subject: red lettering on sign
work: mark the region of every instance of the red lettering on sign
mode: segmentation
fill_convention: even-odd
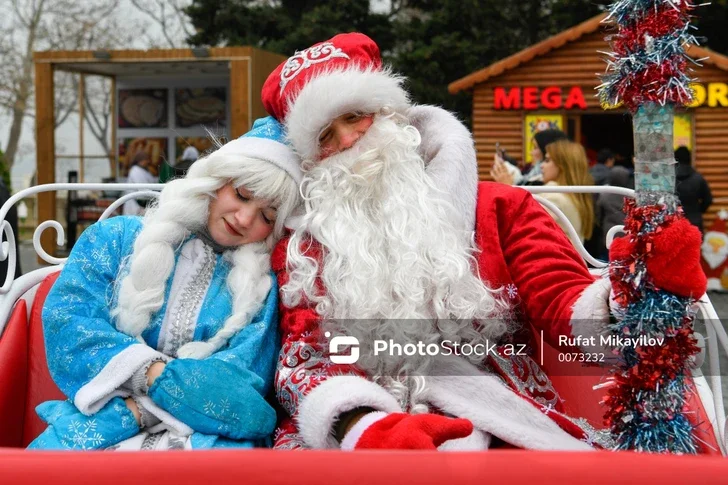
[[[541,96],[541,103],[544,108],[549,109],[555,110],[560,108],[561,104],[561,88],[557,87],[548,87],[542,91]]]
[[[575,106],[575,105],[581,109],[586,109],[587,105],[582,91],[579,86],[575,86],[571,88],[571,89],[564,104],[564,109],[570,109]]]
[[[520,109],[520,88],[511,88],[507,94],[505,88],[497,87],[494,90],[494,109]]]
[[[538,109],[538,88],[534,87],[524,87],[523,90],[523,108],[527,110],[531,110]]]
[[[501,110],[513,110],[518,109],[531,110],[535,110],[543,108],[551,110],[580,108],[581,109],[586,109],[587,105],[581,86],[574,86],[570,88],[563,88],[556,86],[550,86],[546,87],[541,90],[537,87],[532,86],[507,88],[501,87],[494,87],[494,109]],[[568,94],[565,101],[561,99],[566,89],[568,89]]]

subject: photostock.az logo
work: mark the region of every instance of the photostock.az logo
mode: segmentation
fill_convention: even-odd
[[[357,338],[352,336],[336,336],[330,340],[329,345],[330,362],[337,364],[353,364],[357,362],[359,358],[359,342]],[[339,348],[350,346],[350,354],[339,354]],[[324,335],[328,338],[330,337],[331,333],[327,331]]]

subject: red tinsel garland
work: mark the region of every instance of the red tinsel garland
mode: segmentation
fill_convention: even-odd
[[[645,43],[648,36],[654,39],[670,35],[677,30],[682,29],[689,21],[689,13],[695,6],[685,3],[680,3],[678,8],[668,5],[653,11],[636,23],[628,27],[623,27],[618,34],[611,36],[612,46],[615,52],[623,57],[645,47]]]

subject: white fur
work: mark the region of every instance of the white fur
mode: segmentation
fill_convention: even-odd
[[[477,190],[479,179],[477,158],[473,139],[469,130],[451,113],[439,107],[423,105],[410,107],[406,115],[412,125],[419,131],[422,140],[420,150],[426,165],[426,170],[436,186],[447,196],[454,207],[457,215],[462,218],[465,229],[473,232],[475,223],[475,212],[477,200]]]
[[[588,444],[573,437],[564,431],[552,420],[531,404],[506,387],[498,377],[487,374],[463,359],[454,356],[436,358],[433,368],[433,376],[427,377],[427,390],[425,396],[431,404],[447,414],[471,420],[475,428],[495,436],[508,443],[525,449],[544,450],[593,450]]]
[[[609,322],[610,312],[610,295],[611,285],[608,278],[599,278],[582,292],[572,307],[571,327],[573,336],[596,337],[596,342],[600,342],[600,338]],[[600,346],[583,348],[584,352],[601,352],[605,350]]]
[[[387,413],[403,412],[401,408],[394,397],[380,386],[364,378],[356,376],[334,376],[321,383],[308,393],[301,403],[297,420],[298,428],[301,436],[309,447],[317,449],[329,448],[336,449],[340,446],[332,434],[334,426],[342,413],[361,407],[369,407]]]
[[[257,196],[271,201],[278,206],[278,219],[267,241],[245,245],[226,252],[225,256],[233,265],[226,282],[233,299],[233,313],[206,345],[198,344],[180,349],[185,356],[203,358],[225,345],[229,339],[246,325],[261,307],[271,286],[269,249],[282,232],[284,220],[297,204],[297,184],[288,171],[283,171],[279,164],[272,164],[260,158],[251,158],[240,153],[248,144],[252,154],[260,147],[259,139],[245,137],[196,162],[191,166],[185,178],[169,182],[160,195],[158,205],[149,210],[144,219],[144,225],[134,244],[134,250],[124,270],[128,270],[118,283],[118,305],[111,312],[118,330],[134,337],[139,337],[149,324],[152,317],[163,306],[167,282],[175,268],[175,250],[191,234],[204,228],[208,222],[210,200],[224,184],[243,185]]]
[[[80,388],[74,397],[74,404],[84,415],[91,415],[97,412],[114,397],[129,394],[119,390],[137,371],[155,360],[169,361],[168,357],[146,345],[134,344],[112,357],[109,361],[94,378]]]
[[[434,342],[444,339],[472,344],[499,337],[508,329],[503,317],[508,305],[475,274],[474,247],[467,231],[460,227],[454,209],[425,172],[423,160],[418,154],[419,134],[412,126],[401,126],[395,119],[378,116],[369,130],[354,147],[330,158],[306,173],[302,187],[306,211],[288,246],[289,281],[282,289],[282,299],[285,305],[295,306],[304,296],[316,305],[316,311],[322,318],[340,324],[330,330],[359,338],[363,349],[358,365],[370,374],[379,376],[422,375],[429,361],[427,357],[409,357],[399,362],[374,356],[367,348],[376,338],[391,339],[400,344],[419,341]],[[309,237],[319,241],[324,247],[322,266],[304,253]],[[315,282],[319,276],[326,291],[321,295]],[[398,382],[389,382],[385,385],[391,390]],[[477,330],[471,321],[475,319],[480,324]]]
[[[300,167],[300,161],[293,151],[283,144],[270,139],[254,137],[241,137],[226,144],[216,151],[216,157],[223,155],[230,155],[238,157],[243,156],[266,161],[275,165],[284,170],[293,178],[296,183],[300,183],[302,178],[302,173]]]
[[[315,159],[319,149],[319,134],[337,117],[348,112],[377,113],[385,107],[403,115],[410,106],[409,97],[402,87],[405,78],[397,76],[386,70],[369,69],[363,70],[358,66],[352,66],[345,69],[321,72],[311,79],[307,83],[293,98],[289,99],[289,108],[285,120],[288,139],[302,159]]]

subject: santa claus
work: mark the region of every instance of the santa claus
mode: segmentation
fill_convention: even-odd
[[[728,219],[728,211],[724,209],[719,211],[715,220],[711,226],[705,233],[702,246],[702,265],[708,280],[708,289],[718,291],[724,291],[728,290],[728,230],[726,230],[726,222]]]
[[[377,45],[363,34],[342,34],[295,54],[271,73],[262,91],[266,110],[286,125],[289,140],[301,157],[305,175],[301,190],[306,204],[300,216],[290,221],[291,234],[274,250],[273,267],[278,273],[282,296],[281,319],[283,345],[276,385],[278,399],[290,416],[276,435],[277,448],[414,448],[480,450],[499,445],[544,450],[585,450],[608,445],[602,433],[563,413],[560,398],[529,352],[529,325],[543,331],[546,339],[562,350],[575,350],[558,337],[581,337],[587,351],[609,357],[588,338],[599,334],[609,318],[609,281],[593,277],[562,231],[527,191],[499,184],[477,182],[477,163],[470,134],[451,114],[434,107],[413,106],[402,87],[403,79],[382,67]],[[331,357],[341,342],[358,344],[345,359]],[[410,344],[413,352],[382,354],[381,341],[391,349]]]

